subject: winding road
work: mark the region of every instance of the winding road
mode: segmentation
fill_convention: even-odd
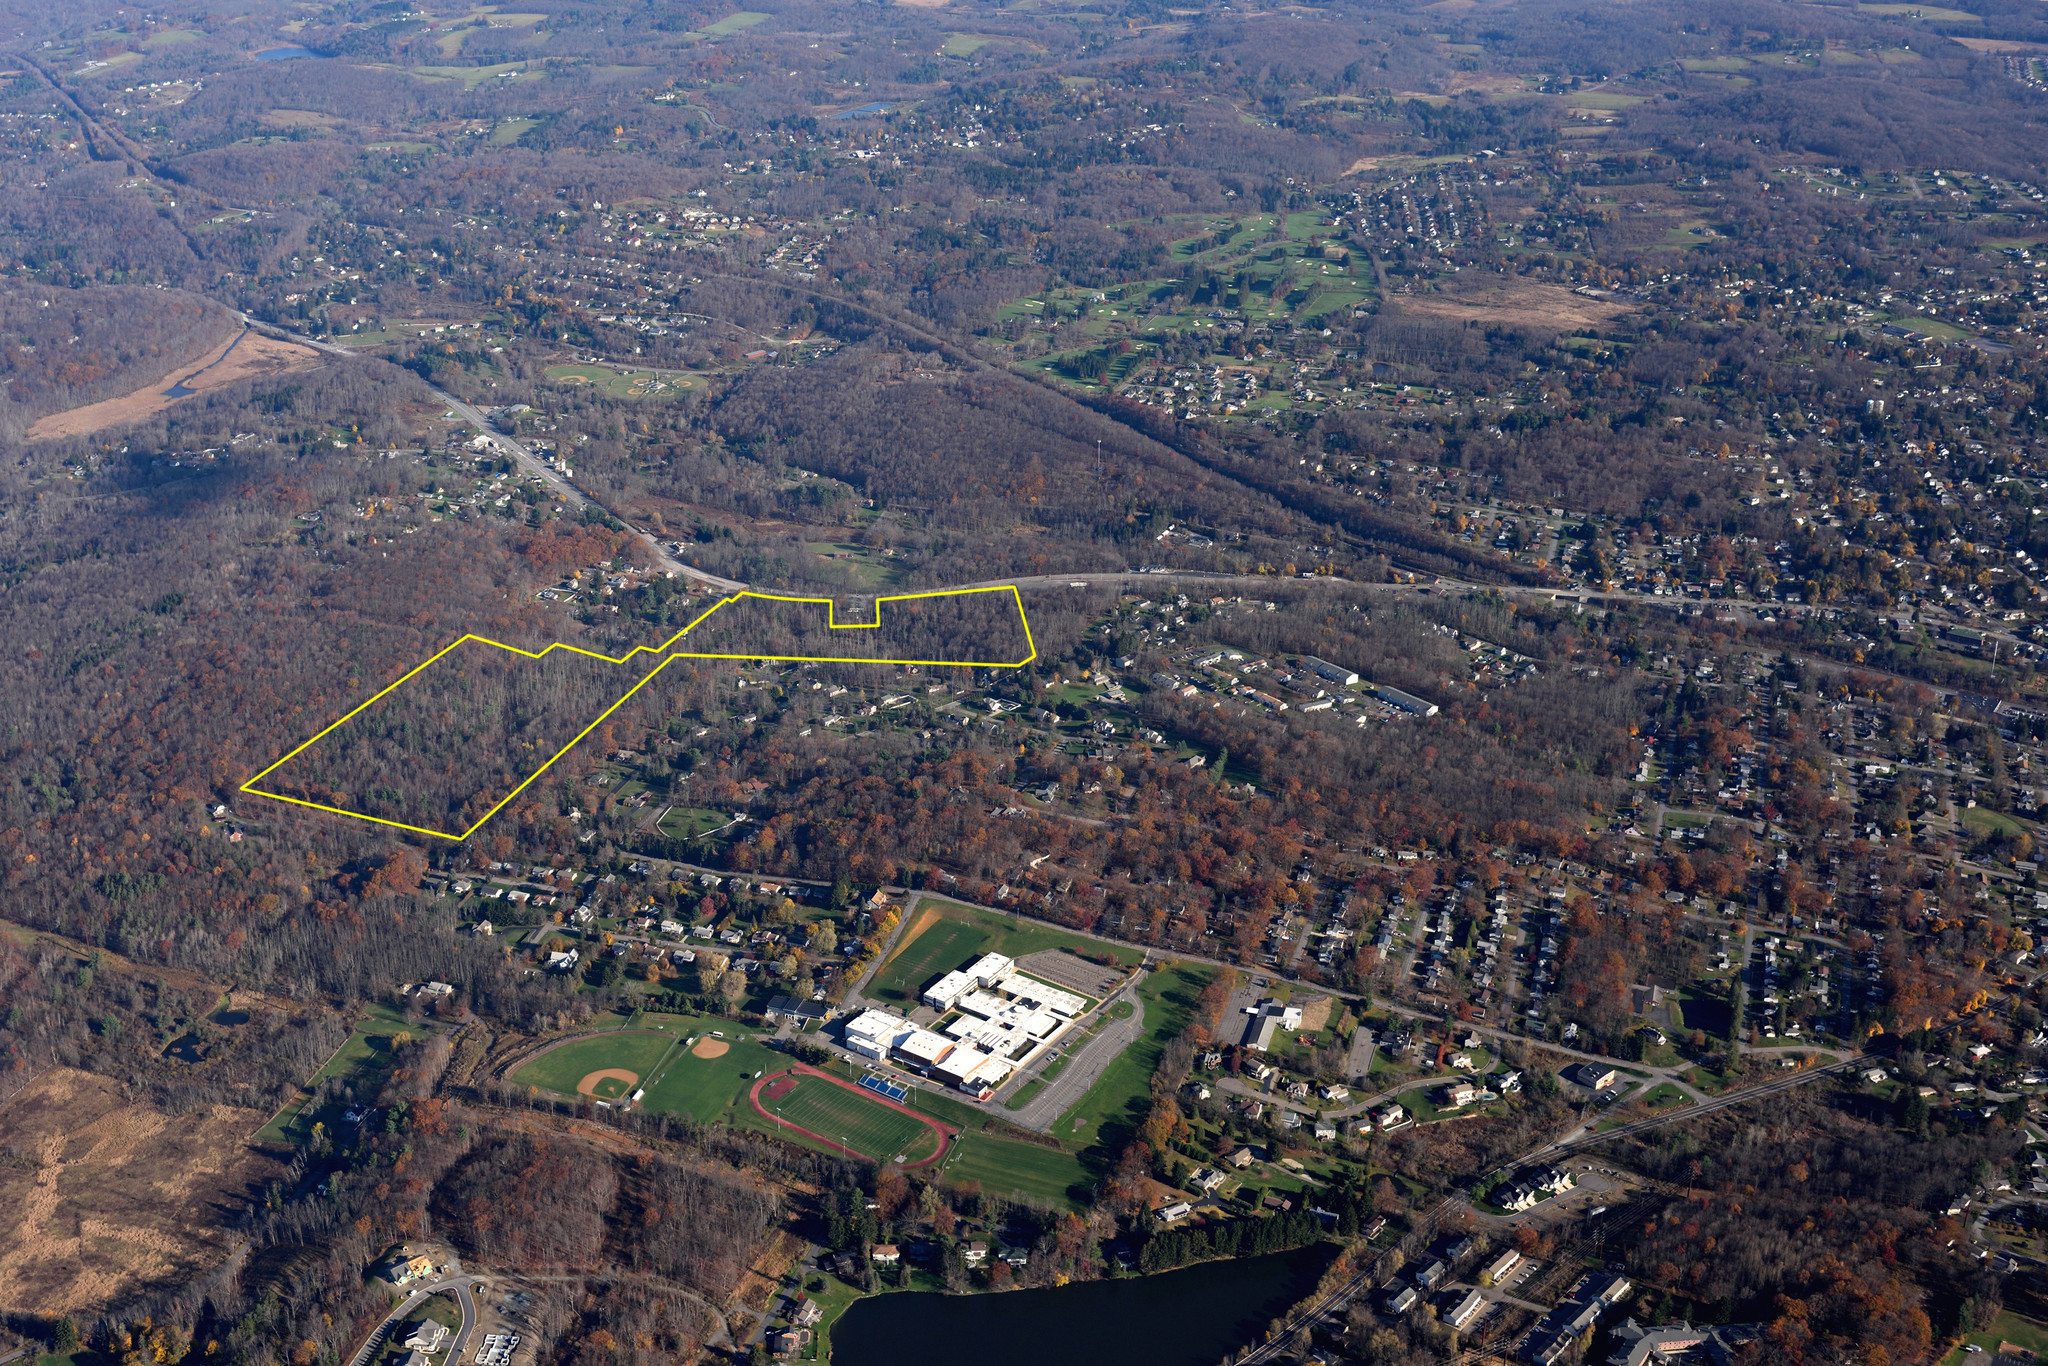
[[[748,587],[745,583],[716,575],[677,559],[653,534],[628,522],[581,491],[575,485],[516,438],[499,431],[483,412],[423,379],[419,382],[461,419],[477,428],[493,452],[510,458],[528,475],[537,479],[569,507],[578,511],[592,507],[617,521],[643,542],[657,566],[723,592],[738,592]],[[237,314],[248,327],[329,355],[361,359],[359,352],[280,328],[241,312]]]

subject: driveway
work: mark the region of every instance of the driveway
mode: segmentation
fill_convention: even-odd
[[[1051,1133],[1059,1117],[1075,1105],[1125,1049],[1143,1034],[1145,1017],[1144,1006],[1135,988],[1135,976],[1114,996],[1105,1001],[1099,1009],[1107,1013],[1118,1000],[1130,1003],[1132,1011],[1128,1019],[1111,1018],[1093,1038],[1064,1047],[1065,1065],[1023,1108],[1005,1113],[1010,1122],[1042,1133]],[[1028,1083],[1028,1076],[1014,1083],[1017,1088]]]

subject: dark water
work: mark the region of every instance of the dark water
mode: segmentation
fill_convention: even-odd
[[[304,47],[280,47],[263,51],[255,54],[258,60],[271,61],[281,61],[302,58],[317,58],[318,54]]]
[[[163,1051],[164,1056],[188,1062],[197,1062],[203,1059],[206,1051],[204,1043],[197,1035],[187,1034],[172,1042]]]
[[[210,1017],[215,1024],[226,1026],[238,1026],[249,1022],[250,1016],[247,1011],[235,1009],[222,1009]]]
[[[1311,1248],[1285,1254],[1205,1264],[1159,1275],[1024,1291],[958,1296],[923,1293],[891,1293],[857,1301],[831,1331],[833,1366],[920,1366],[923,1362],[983,1366],[1213,1366],[1230,1351],[1260,1340],[1269,1321],[1307,1294],[1329,1262],[1327,1249]]]

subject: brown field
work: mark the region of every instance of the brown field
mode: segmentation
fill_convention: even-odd
[[[28,429],[31,440],[84,435],[112,426],[137,422],[178,402],[166,392],[180,384],[197,394],[248,379],[310,368],[321,361],[317,351],[251,331],[229,352],[234,337],[218,340],[202,355],[174,369],[160,379],[129,394],[41,418]]]
[[[217,1225],[221,1209],[238,1205],[249,1188],[282,1172],[280,1165],[245,1146],[240,1139],[266,1118],[257,1111],[221,1105],[177,1117],[124,1099],[118,1082],[77,1070],[55,1068],[11,1099],[0,1119],[0,1223],[0,1308],[51,1315],[94,1308],[152,1285],[174,1281],[227,1256],[231,1238]]]
[[[1447,319],[1547,328],[1561,331],[1600,325],[1627,311],[1625,304],[1578,295],[1563,287],[1497,277],[1493,282],[1458,287],[1457,291],[1395,297],[1399,310]]]
[[[691,1049],[692,1055],[702,1059],[711,1059],[723,1056],[730,1051],[728,1043],[707,1036],[699,1040]]]
[[[1992,54],[2033,53],[2048,51],[2048,45],[2027,41],[1978,38],[1951,37],[1950,40],[1973,51]]]

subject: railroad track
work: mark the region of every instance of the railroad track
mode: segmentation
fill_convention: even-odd
[[[1626,1138],[1677,1122],[1781,1094],[1821,1077],[1837,1074],[1864,1061],[1864,1054],[1855,1054],[1824,1065],[1800,1070],[1791,1076],[1592,1135],[1550,1143],[1524,1154],[1507,1165],[1522,1166],[1541,1161],[1552,1161],[1600,1144]],[[1237,1359],[1237,1366],[1255,1366],[1279,1358],[1295,1333],[1381,1283],[1380,1268],[1386,1259],[1384,1253],[1373,1264],[1290,1319],[1281,1330]],[[1449,1197],[1434,1206],[1402,1245],[1432,1236],[1437,1223],[1453,1209],[1465,1203],[1461,1197]]]

